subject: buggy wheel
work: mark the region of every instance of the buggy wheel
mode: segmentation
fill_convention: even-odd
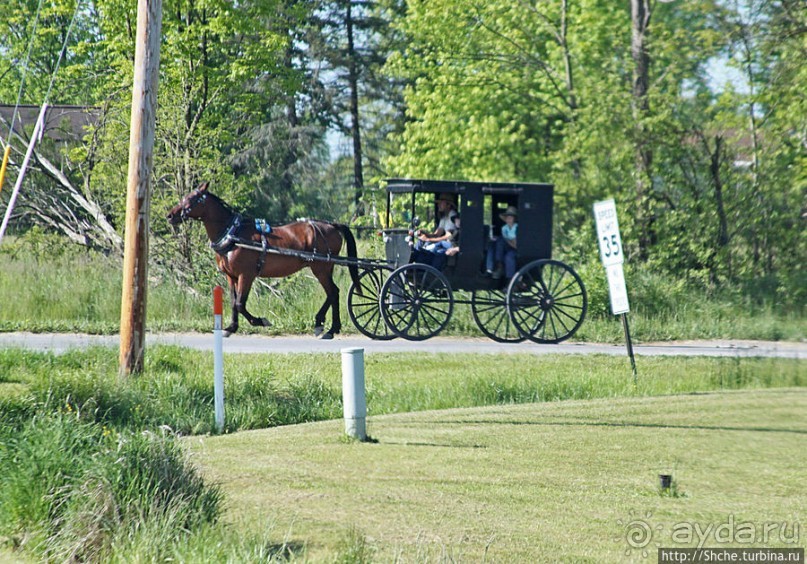
[[[526,337],[517,329],[508,312],[505,292],[498,290],[475,290],[472,295],[471,307],[474,320],[483,334],[497,342],[504,343],[516,343],[524,341]]]
[[[372,339],[379,340],[390,340],[396,338],[384,321],[379,304],[379,296],[382,283],[382,274],[380,270],[361,270],[357,284],[352,284],[349,290],[347,300],[348,315],[359,332]]]
[[[452,314],[454,302],[450,286],[445,276],[433,267],[418,263],[410,263],[395,270],[383,284],[379,302],[383,318],[389,328],[396,336],[415,341],[424,340],[439,334],[447,324]]]
[[[554,260],[539,260],[528,264],[518,271],[509,284],[506,298],[508,312],[516,328],[527,338],[538,343],[559,343],[571,337],[578,330],[584,319],[587,308],[587,298],[584,286],[580,278],[572,268],[562,262]]]

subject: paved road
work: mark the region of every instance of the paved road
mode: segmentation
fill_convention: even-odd
[[[255,335],[236,335],[224,340],[224,353],[338,353],[342,348],[364,347],[366,354],[396,352],[486,354],[498,353],[515,354],[595,354],[626,355],[625,345],[566,343],[555,345],[540,345],[531,343],[511,344],[499,344],[488,339],[439,337],[420,342],[413,342],[397,339],[389,341],[375,341],[359,336],[340,336],[330,341],[323,341],[307,336],[272,337]],[[658,356],[768,357],[790,358],[807,360],[807,343],[725,340],[721,341],[694,341],[640,344],[634,347],[635,355]],[[0,333],[0,348],[19,347],[60,352],[70,349],[99,345],[118,348],[119,342],[118,335],[103,336],[71,334]],[[212,350],[213,339],[211,334],[185,333],[147,334],[147,345],[160,344],[176,345],[202,350]]]

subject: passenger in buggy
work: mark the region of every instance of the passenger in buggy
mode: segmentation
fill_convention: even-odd
[[[503,273],[506,279],[510,279],[515,275],[516,267],[517,231],[518,227],[517,218],[518,212],[514,206],[509,206],[506,211],[500,214],[500,218],[505,222],[501,230],[501,236],[497,238],[489,248],[487,253],[486,262],[486,273],[496,279],[501,278]]]
[[[436,200],[438,215],[434,232],[426,233],[419,230],[414,233],[416,237],[411,257],[411,261],[430,265],[439,270],[445,268],[446,258],[446,253],[453,249],[459,230],[459,216],[456,210],[456,204],[455,195],[448,193],[440,193]]]

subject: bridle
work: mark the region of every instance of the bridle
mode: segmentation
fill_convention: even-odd
[[[189,218],[189,214],[197,205],[206,201],[207,196],[207,192],[201,192],[200,189],[195,189],[186,199],[187,203],[183,207],[180,212],[180,220],[185,221]]]

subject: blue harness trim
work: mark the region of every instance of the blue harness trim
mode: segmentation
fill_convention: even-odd
[[[264,219],[255,219],[255,229],[260,233],[266,235],[271,233],[272,229],[269,223]]]
[[[265,219],[255,219],[254,224],[255,224],[255,228],[261,236],[261,241],[262,251],[257,263],[257,272],[259,276],[265,263],[268,248],[267,235],[273,230]]]

